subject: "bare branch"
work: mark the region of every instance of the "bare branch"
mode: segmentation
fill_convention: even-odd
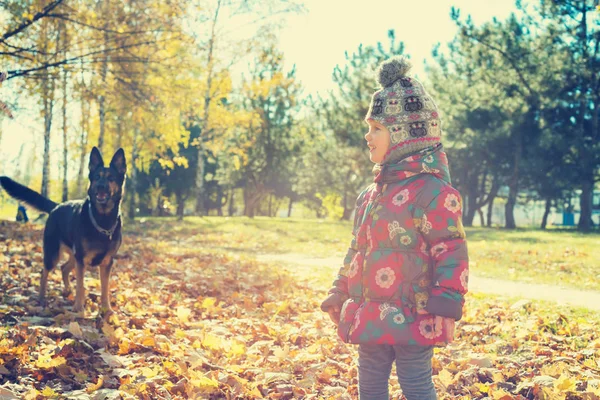
[[[117,34],[122,35],[133,35],[149,33],[176,32],[175,31],[163,29],[157,29],[134,31],[119,31],[102,27],[100,27],[89,24],[70,18],[63,14],[48,14],[48,17],[59,19],[90,28],[98,31]]]
[[[0,43],[4,43],[7,39],[18,34],[36,22],[40,19],[46,16],[54,9],[64,1],[62,0],[55,0],[49,4],[41,11],[35,14],[31,20],[27,20],[19,26],[13,30],[6,33],[0,38]]]
[[[149,41],[137,43],[132,44],[118,47],[99,50],[87,53],[83,55],[68,58],[58,61],[41,65],[40,66],[24,70],[17,70],[7,71],[9,76],[6,80],[21,76],[27,75],[32,72],[43,70],[63,65],[72,63],[76,61],[80,61],[81,59],[104,53],[108,53],[129,48],[140,47],[140,46],[156,44],[160,42],[167,41],[171,39],[164,39],[166,40],[155,42],[157,41]],[[96,61],[100,61],[104,59],[99,59]]]

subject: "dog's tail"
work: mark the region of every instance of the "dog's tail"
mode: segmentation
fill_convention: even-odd
[[[0,184],[10,196],[23,202],[40,211],[48,213],[54,209],[57,205],[57,204],[38,193],[20,184],[5,176],[0,176]]]

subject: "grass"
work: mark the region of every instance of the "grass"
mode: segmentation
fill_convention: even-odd
[[[506,279],[527,282],[544,283],[582,289],[598,289],[600,285],[600,235],[565,231],[518,230],[512,231],[497,229],[473,228],[467,230],[469,251],[472,271],[480,276]]]
[[[478,276],[556,285],[574,288],[595,290],[600,287],[600,234],[583,234],[572,231],[522,229],[511,231],[500,229],[478,228],[466,228],[472,272]],[[179,244],[183,249],[193,242],[195,246],[204,246],[218,251],[223,250],[248,253],[289,253],[304,254],[310,257],[343,257],[351,238],[351,223],[347,221],[332,221],[309,219],[222,217],[189,217],[182,223],[173,218],[144,218],[126,224],[127,233],[150,237],[172,234],[179,239]]]

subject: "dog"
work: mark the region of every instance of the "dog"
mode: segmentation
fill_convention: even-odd
[[[62,252],[70,257],[61,267],[65,296],[69,296],[72,292],[68,276],[74,268],[76,272],[76,293],[73,308],[74,313],[83,313],[85,300],[84,273],[86,268],[99,267],[101,286],[101,304],[100,315],[109,318],[113,313],[110,303],[109,283],[113,261],[122,241],[122,221],[120,213],[120,206],[124,191],[127,167],[123,149],[117,149],[108,167],[105,167],[100,151],[95,146],[91,152],[89,162],[89,179],[88,196],[82,200],[73,200],[58,204],[44,197],[40,194],[4,176],[0,177],[0,184],[9,195],[29,205],[38,210],[49,214],[45,225],[43,237],[43,253],[44,267],[41,274],[39,297],[41,305],[46,306],[46,291],[49,272],[55,268]]]

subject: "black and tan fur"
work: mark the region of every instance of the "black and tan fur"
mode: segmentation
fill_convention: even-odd
[[[85,299],[84,274],[86,268],[99,267],[101,286],[101,313],[107,318],[111,313],[109,283],[113,259],[119,249],[122,239],[121,233],[122,223],[120,213],[120,205],[124,191],[126,175],[126,162],[123,150],[119,149],[114,155],[108,167],[105,167],[100,151],[95,146],[91,152],[89,164],[89,185],[87,199],[70,201],[59,204],[55,203],[32,190],[6,177],[0,177],[0,184],[9,195],[41,211],[49,213],[45,226],[43,239],[44,265],[41,278],[39,296],[41,304],[45,304],[45,298],[49,272],[56,267],[62,252],[68,254],[68,259],[61,267],[65,296],[72,292],[68,276],[72,270],[76,270],[76,294],[73,308],[73,312],[83,312]]]

